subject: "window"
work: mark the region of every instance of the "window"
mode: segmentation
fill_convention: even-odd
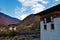
[[[44,26],[44,30],[47,30],[46,22],[46,18],[43,19]]]
[[[51,18],[49,17],[46,18],[47,23],[51,22]]]
[[[55,31],[54,30],[54,24],[51,24],[51,32]]]
[[[46,24],[46,18],[43,18],[43,23]]]
[[[54,19],[51,15],[51,31],[55,30],[54,29]]]
[[[47,28],[45,24],[44,26],[44,30],[47,30]]]
[[[51,22],[54,22],[54,19],[51,15]]]
[[[51,24],[51,29],[54,30],[54,24]]]

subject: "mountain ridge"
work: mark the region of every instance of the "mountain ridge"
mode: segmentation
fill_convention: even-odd
[[[16,24],[20,22],[22,20],[20,20],[16,18],[14,18],[1,12],[0,13],[0,24],[8,25],[11,24]]]

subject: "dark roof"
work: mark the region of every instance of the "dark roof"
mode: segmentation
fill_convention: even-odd
[[[36,14],[34,15],[40,15],[41,16],[51,13],[51,12],[60,11],[60,4],[59,4],[55,6],[43,11]]]

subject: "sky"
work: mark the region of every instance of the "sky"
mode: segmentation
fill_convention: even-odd
[[[21,20],[22,20],[26,17],[31,14],[35,14],[42,11],[54,6],[58,4],[60,4],[60,0],[0,0],[0,12],[2,12],[12,17],[17,18]]]

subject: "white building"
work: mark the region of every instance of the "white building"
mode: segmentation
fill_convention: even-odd
[[[13,31],[11,30],[16,31],[17,29],[16,25],[17,26],[18,25],[13,24],[9,25],[7,26],[9,26],[9,30],[10,30]]]
[[[15,32],[16,28],[17,27],[10,27],[9,30],[14,30]]]
[[[58,5],[53,7],[49,9],[42,12],[43,15],[41,15],[42,17],[41,18],[40,25],[41,31],[40,29],[41,36],[41,40],[60,40],[60,4]],[[45,12],[45,13],[44,14],[44,12]]]
[[[40,15],[40,39],[43,40],[60,40],[60,4],[59,4],[55,6],[46,10],[36,14],[36,15]]]

